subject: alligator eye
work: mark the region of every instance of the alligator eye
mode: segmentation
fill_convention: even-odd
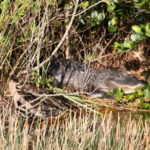
[[[122,76],[118,74],[117,77],[120,78]]]

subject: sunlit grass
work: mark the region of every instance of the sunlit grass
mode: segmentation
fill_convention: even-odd
[[[127,120],[120,120],[119,117],[117,122],[112,119],[112,115],[98,116],[97,114],[89,113],[77,112],[73,114],[72,113],[66,114],[63,118],[52,119],[52,118],[44,120],[35,118],[29,119],[22,117],[17,113],[12,112],[9,108],[8,110],[3,111],[0,120],[0,150],[9,149],[41,149],[53,149],[57,150],[62,149],[62,150],[71,149],[76,149],[74,150],[83,149],[105,149],[103,150],[112,149],[125,149],[123,150],[132,149],[148,149],[150,145],[149,146],[150,139],[150,135],[149,121],[143,122],[140,118],[138,121],[129,119]]]

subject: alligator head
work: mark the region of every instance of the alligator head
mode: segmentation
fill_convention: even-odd
[[[125,94],[129,94],[135,91],[136,88],[140,86],[141,86],[145,85],[140,81],[135,78],[134,75],[127,74],[126,72],[122,72],[117,70],[111,69],[103,69],[105,70],[101,70],[96,74],[101,74],[101,76],[97,77],[96,81],[101,80],[103,85],[104,86],[98,86],[98,84],[99,83],[95,82],[95,87],[99,88],[100,89],[101,87],[101,91],[106,92],[112,91],[115,88],[122,88]]]

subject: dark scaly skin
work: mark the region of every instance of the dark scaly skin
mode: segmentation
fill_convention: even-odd
[[[66,87],[71,90],[74,91],[90,93],[92,96],[97,97],[103,97],[103,93],[106,93],[113,90],[115,88],[122,88],[126,94],[128,94],[135,91],[135,88],[139,86],[143,86],[143,83],[135,78],[133,75],[130,75],[125,72],[122,72],[117,70],[111,69],[95,70],[91,68],[87,65],[77,61],[72,60],[60,59],[54,59],[51,63],[51,64],[48,70],[48,77],[53,78],[54,78],[53,83],[57,86],[62,87]]]

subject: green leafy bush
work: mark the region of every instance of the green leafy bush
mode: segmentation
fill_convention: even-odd
[[[108,95],[113,96],[117,102],[119,102],[124,98],[129,101],[132,101],[136,99],[140,99],[139,108],[142,109],[150,109],[150,82],[149,82],[143,87],[138,87],[135,92],[131,93],[132,94],[126,95],[124,97],[124,93],[122,89],[121,88],[117,89],[115,89],[111,92],[108,92]]]
[[[124,95],[124,93],[122,89],[121,88],[117,89],[115,88],[112,92],[108,92],[108,95],[113,96],[117,102],[121,101]]]

